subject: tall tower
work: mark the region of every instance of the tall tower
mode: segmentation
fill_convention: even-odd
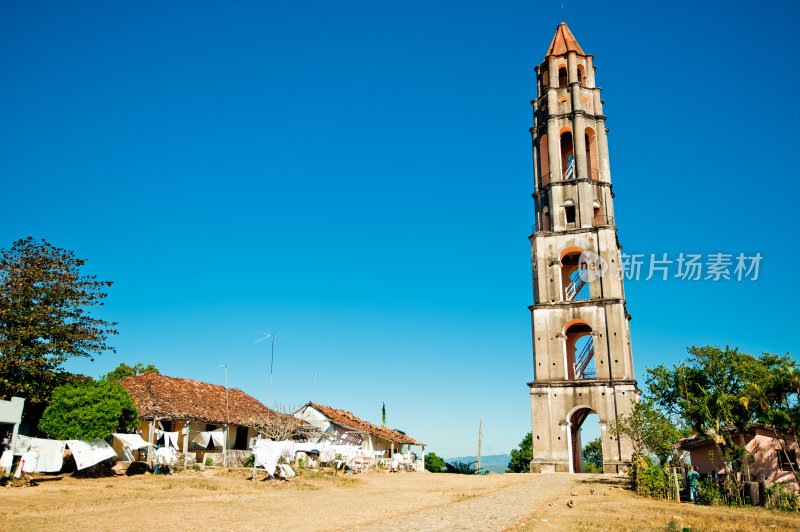
[[[631,460],[631,444],[626,440],[619,441],[609,430],[609,423],[632,409],[640,394],[634,376],[627,311],[620,267],[620,249],[614,215],[606,130],[600,88],[596,87],[593,56],[585,54],[565,23],[560,23],[542,64],[536,67],[539,97],[533,101],[534,125],[530,130],[533,142],[536,224],[531,238],[534,302],[531,307],[534,357],[534,381],[530,383],[533,449],[532,472],[581,472],[580,427],[588,415],[595,412],[599,416],[605,473],[622,471]]]

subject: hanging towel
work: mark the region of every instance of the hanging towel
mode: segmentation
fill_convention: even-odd
[[[35,470],[38,462],[39,454],[37,451],[26,451],[22,456],[15,473],[15,478],[20,478],[22,473],[33,473]]]
[[[215,447],[224,447],[224,439],[225,435],[223,429],[217,429],[210,432],[213,442]]]
[[[101,439],[95,439],[87,442],[76,440],[68,440],[67,443],[73,454],[78,470],[87,468],[103,461],[109,458],[115,457],[116,453],[110,445]]]
[[[13,451],[7,448],[0,457],[0,471],[5,474],[9,474],[11,470],[12,466],[13,458]]]
[[[164,445],[169,446],[177,450],[179,449],[178,444],[178,438],[179,432],[162,432],[165,438]]]
[[[25,435],[18,434],[15,442],[13,442],[13,446],[12,450],[14,455],[20,456],[29,450],[30,443],[33,438]]]

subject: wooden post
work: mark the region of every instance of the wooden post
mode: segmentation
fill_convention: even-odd
[[[483,422],[484,421],[480,420],[479,429],[478,447],[477,460],[477,474],[480,475],[481,463],[481,450],[482,428]]]

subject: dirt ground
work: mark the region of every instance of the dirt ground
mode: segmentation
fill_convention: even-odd
[[[696,530],[800,530],[800,515],[759,509],[729,509],[650,501],[621,488],[622,480],[606,476],[513,474],[478,476],[420,473],[376,473],[334,477],[305,473],[289,482],[249,480],[250,471],[211,470],[203,472],[186,471],[173,475],[76,479],[69,476],[43,477],[36,487],[0,488],[0,530],[109,530],[113,529],[216,530],[498,530],[681,530],[684,526]],[[570,498],[575,501],[575,508],[565,506]]]
[[[760,508],[732,508],[653,500],[636,496],[634,492],[628,489],[624,478],[601,475],[586,476],[578,475],[576,484],[568,496],[554,499],[508,529],[514,531],[547,530],[594,531],[689,531],[695,532],[712,531],[800,531],[800,514],[796,512],[785,512]],[[567,507],[568,500],[575,502],[572,508]]]

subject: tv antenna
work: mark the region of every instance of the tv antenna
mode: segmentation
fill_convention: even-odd
[[[272,381],[274,362],[274,353],[275,339],[278,336],[274,333],[265,333],[261,331],[254,331],[265,336],[255,341],[254,344],[264,340],[271,340],[271,357],[270,366],[269,381],[268,402],[267,406],[271,405],[271,397]]]

